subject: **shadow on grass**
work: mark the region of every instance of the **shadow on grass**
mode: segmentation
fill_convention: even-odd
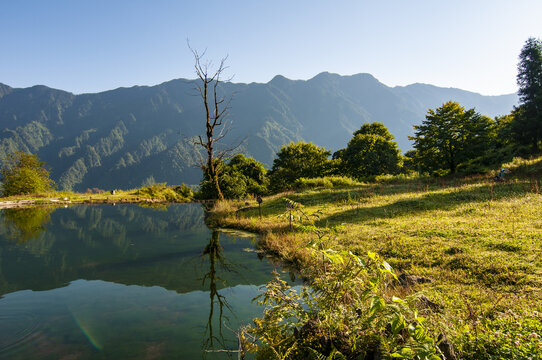
[[[402,199],[386,205],[370,207],[364,207],[358,206],[320,219],[319,225],[327,224],[332,225],[339,224],[346,221],[352,222],[353,221],[362,222],[376,219],[401,217],[428,211],[441,210],[451,210],[467,203],[474,203],[487,202],[491,200],[498,200],[523,195],[531,191],[529,183],[511,183],[495,184],[489,183],[480,186],[449,191],[429,192],[421,196],[413,196],[412,198]]]
[[[406,193],[417,193],[456,186],[456,182],[435,182],[431,184],[427,183],[417,182],[418,183],[398,184],[372,184],[349,188],[331,189],[316,189],[295,193],[284,193],[270,200],[263,201],[262,210],[263,216],[277,216],[286,212],[286,207],[287,203],[284,199],[288,198],[305,206],[322,206],[342,204],[347,205],[355,205],[375,196],[388,195],[396,195]],[[258,216],[258,209],[245,212],[249,216]]]

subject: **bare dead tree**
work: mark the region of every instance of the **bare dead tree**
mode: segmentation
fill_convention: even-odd
[[[203,147],[207,155],[207,160],[200,159],[200,168],[202,169],[216,189],[219,199],[223,201],[224,197],[219,185],[219,174],[220,170],[218,166],[219,162],[225,157],[228,151],[217,149],[217,143],[226,135],[228,128],[227,117],[231,98],[227,99],[220,97],[217,93],[218,88],[222,80],[222,76],[226,68],[225,64],[228,57],[223,58],[216,69],[212,69],[212,63],[204,60],[205,52],[199,53],[188,44],[188,46],[194,56],[195,62],[195,70],[199,80],[196,88],[204,104],[206,120],[206,128],[205,139],[200,134],[193,144]]]

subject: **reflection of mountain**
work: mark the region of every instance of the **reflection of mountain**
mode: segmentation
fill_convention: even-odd
[[[0,221],[0,295],[23,289],[42,290],[58,288],[78,279],[101,280],[129,285],[159,286],[182,293],[194,290],[207,290],[202,282],[205,273],[209,271],[209,259],[200,257],[211,236],[211,231],[204,225],[202,209],[198,204],[168,206],[167,211],[158,211],[133,205],[113,206],[79,206],[57,209],[50,214],[50,222],[40,225],[45,229],[33,235],[31,239],[21,242],[9,236],[10,230],[5,221]],[[268,265],[260,261],[252,254],[248,256],[241,249],[251,246],[249,239],[235,239],[224,234],[220,240],[223,250],[223,255],[233,267],[233,273],[219,268],[220,287],[242,284],[262,284],[267,281]]]

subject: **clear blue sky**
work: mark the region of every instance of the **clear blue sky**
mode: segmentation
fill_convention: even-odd
[[[455,87],[491,95],[515,92],[518,55],[527,37],[542,37],[542,0],[397,0],[393,1],[253,0],[168,1],[160,0],[0,0],[0,82],[17,88],[41,84],[77,93],[94,92],[136,85],[153,85],[176,78],[194,78],[193,58],[186,44],[187,37],[193,47],[201,50],[207,48],[208,58],[218,60],[227,54],[230,75],[234,75],[233,82],[266,82],[279,73],[291,79],[308,79],[323,71],[343,74],[370,73],[386,85],[393,86],[421,82],[447,87]]]

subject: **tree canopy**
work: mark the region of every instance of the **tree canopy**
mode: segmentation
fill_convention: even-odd
[[[272,169],[270,172],[270,178],[271,188],[276,191],[286,190],[291,188],[295,180],[302,177],[307,178],[313,178],[327,175],[331,168],[330,151],[311,143],[304,142],[294,143],[293,142],[282,147],[273,163]]]
[[[346,148],[343,152],[336,152],[342,161],[342,167],[347,175],[357,178],[386,174],[392,174],[398,171],[401,158],[397,143],[393,141],[394,137],[382,123],[377,122],[363,124],[354,134],[354,137],[350,140]]]
[[[8,155],[3,162],[3,167],[1,171],[3,186],[2,195],[7,196],[25,194],[41,193],[50,191],[54,186],[54,182],[49,178],[49,173],[44,166],[45,164],[39,160],[38,156],[34,154],[28,154],[21,151],[16,152]]]
[[[478,113],[473,109],[466,110],[456,102],[450,101],[435,109],[429,109],[425,119],[421,125],[414,125],[415,136],[408,138],[414,141],[414,146],[418,163],[424,170],[432,170],[447,169],[450,173],[455,173],[458,165],[463,162],[476,157],[483,153],[488,147],[491,138],[490,133],[493,123],[491,119]]]

